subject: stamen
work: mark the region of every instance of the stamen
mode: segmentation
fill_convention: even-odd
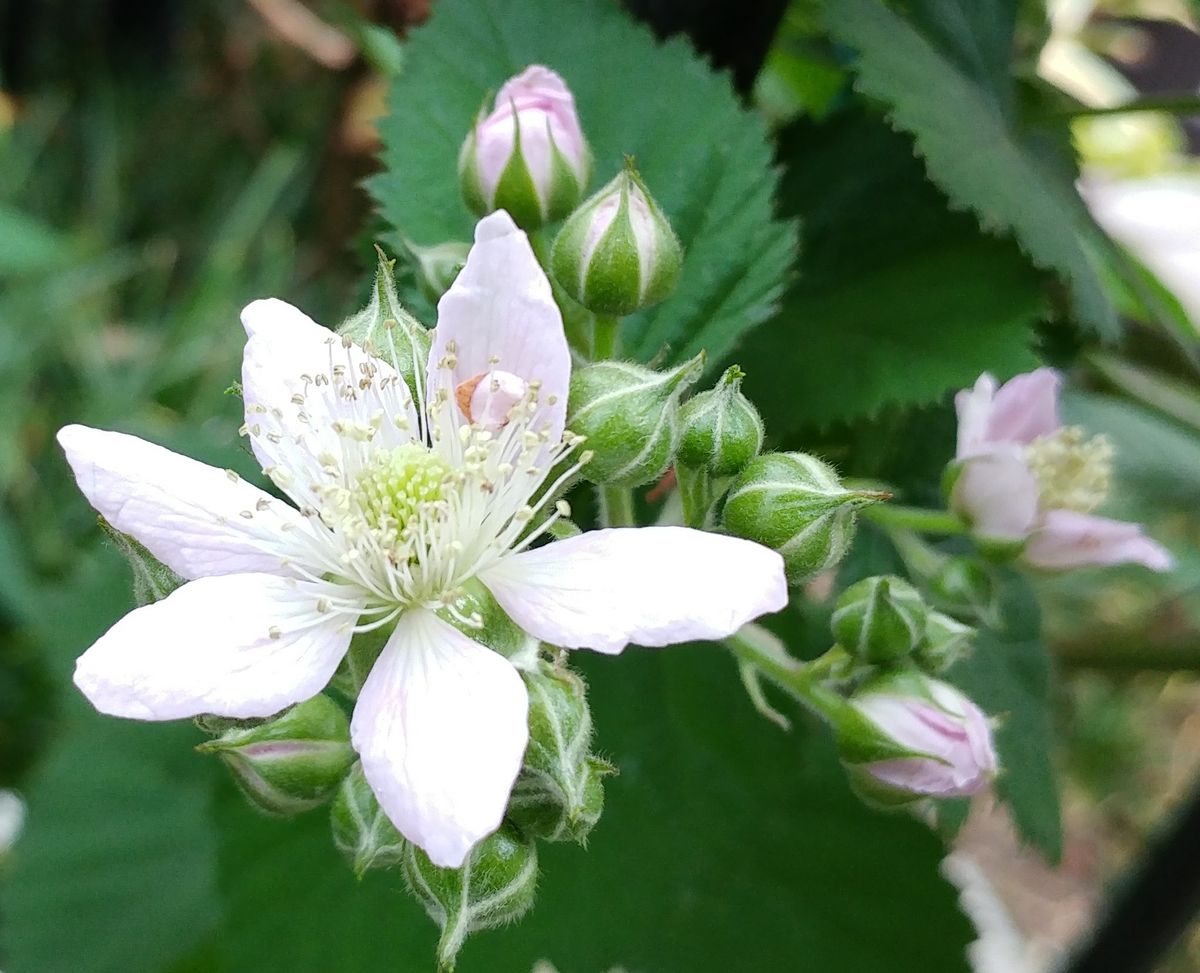
[[[1087,513],[1097,508],[1107,497],[1110,484],[1114,451],[1110,441],[1102,435],[1087,438],[1084,430],[1077,426],[1065,426],[1046,436],[1040,437],[1026,447],[1026,460],[1039,485],[1042,509],[1064,509]]]

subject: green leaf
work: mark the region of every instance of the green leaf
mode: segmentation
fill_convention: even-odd
[[[982,234],[970,216],[949,211],[944,197],[926,179],[909,139],[859,111],[820,124],[800,123],[785,132],[779,152],[787,167],[780,195],[784,211],[802,216],[802,274],[790,290],[778,319],[749,336],[736,358],[747,373],[744,389],[762,412],[772,441],[785,440],[801,429],[875,414],[885,405],[935,402],[950,390],[970,385],[985,369],[1006,377],[1034,366],[1031,329],[1043,313],[1042,281],[1014,244]]]
[[[401,236],[422,246],[470,238],[473,220],[458,195],[456,157],[485,94],[531,63],[544,63],[563,74],[576,96],[579,113],[596,160],[595,186],[609,181],[630,154],[685,245],[686,258],[679,288],[667,302],[627,319],[624,331],[626,351],[645,362],[667,347],[669,363],[683,361],[707,347],[714,362],[730,351],[739,336],[765,319],[777,304],[795,248],[795,226],[773,218],[772,203],[776,180],[764,121],[741,107],[726,76],[714,74],[681,39],[659,45],[648,30],[631,22],[614,4],[600,0],[575,0],[567,18],[558,0],[440,0],[428,26],[416,32],[407,46],[405,71],[392,83],[389,116],[380,123],[385,171],[368,184],[382,214]]]
[[[1068,283],[1079,320],[1109,339],[1119,333],[1118,319],[1102,285],[1103,258],[1112,245],[1093,221],[1065,173],[1057,169],[1010,117],[1011,83],[1008,62],[1012,46],[1012,21],[999,0],[968,5],[962,0],[916,0],[911,21],[877,0],[829,0],[827,23],[835,37],[858,51],[856,88],[862,93],[885,103],[895,126],[913,134],[930,176],[957,203],[973,210],[987,229],[1011,231],[1037,266],[1055,270]]]
[[[1002,721],[994,734],[1002,772],[996,783],[997,792],[1010,809],[1019,834],[1056,864],[1062,855],[1061,807],[1054,763],[1055,739],[1050,703],[1053,662],[1040,637],[1040,615],[1033,589],[1020,577],[1010,572],[1001,587],[1000,628],[980,630],[973,653],[952,668],[946,677],[974,699],[990,715]]]
[[[621,770],[606,783],[606,809],[585,850],[573,845],[542,844],[539,896],[532,912],[517,925],[471,938],[459,959],[460,972],[527,973],[539,958],[565,970],[598,971],[614,967],[670,973],[740,970],[791,973],[801,965],[825,973],[965,971],[970,928],[957,910],[954,891],[936,874],[943,847],[933,834],[908,816],[872,813],[850,794],[824,730],[804,722],[788,735],[756,713],[739,685],[734,664],[717,647],[685,646],[659,652],[631,649],[621,659],[591,659],[587,671],[599,745]],[[315,814],[290,822],[266,821],[235,805],[222,806],[222,887],[227,897],[227,919],[219,937],[229,969],[259,971],[421,969],[430,968],[437,931],[402,889],[397,874],[369,875],[357,886],[332,850],[326,820]]]

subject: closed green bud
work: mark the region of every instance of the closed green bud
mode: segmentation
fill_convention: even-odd
[[[411,255],[415,267],[417,283],[423,293],[430,302],[436,304],[454,282],[465,263],[470,247],[468,243],[450,242],[428,247],[422,247],[410,242],[406,242],[406,247]]]
[[[331,806],[331,825],[335,846],[348,858],[359,878],[368,870],[401,866],[407,843],[381,808],[365,777],[360,764],[356,763],[340,785]]]
[[[728,369],[714,388],[696,395],[685,403],[680,412],[681,435],[676,462],[693,469],[704,470],[716,476],[732,476],[742,471],[761,449],[764,437],[763,423],[756,408],[739,390],[744,374],[736,364]]]
[[[751,461],[734,482],[727,496],[723,511],[723,522],[728,532],[772,548],[783,556],[789,584],[802,584],[837,563],[845,553],[853,537],[856,513],[859,508],[886,498],[886,494],[845,489],[831,466],[812,456],[796,453],[765,453]]]
[[[506,825],[476,845],[460,869],[436,867],[421,849],[410,843],[404,855],[403,870],[409,888],[441,930],[438,951],[439,970],[454,970],[455,958],[470,933],[507,924],[519,918],[531,907],[535,895],[538,870],[536,844],[512,826]]]
[[[831,622],[834,638],[852,655],[861,661],[876,665],[893,663],[910,655],[924,641],[929,610],[919,593],[911,584],[896,576],[878,576],[864,579],[848,587],[839,598]]]
[[[927,580],[927,586],[936,604],[947,606],[956,611],[966,611],[977,617],[986,617],[991,612],[997,597],[995,582],[989,572],[974,559],[954,555],[943,560]]]
[[[915,659],[921,667],[933,673],[943,672],[970,652],[977,632],[974,628],[940,612],[929,611],[927,620],[925,641],[917,648]]]
[[[671,464],[678,441],[679,400],[683,392],[697,380],[703,367],[704,358],[702,354],[668,372],[657,372],[633,363],[614,361],[599,362],[576,370],[571,379],[567,423],[573,432],[586,438],[592,456],[582,473],[591,482],[604,485],[633,487],[657,480]]]
[[[582,680],[571,671],[555,669],[543,663],[537,671],[522,673],[529,692],[529,740],[522,769],[510,798],[507,816],[526,833],[552,841],[572,840],[582,843],[599,819],[604,801],[602,777],[613,770],[589,754],[592,731],[592,721]]]
[[[117,530],[101,517],[98,523],[126,559],[133,577],[133,592],[136,604],[140,607],[161,600],[183,584],[185,580],[162,563],[134,538]]]
[[[370,300],[367,306],[344,321],[337,330],[340,335],[391,364],[404,379],[415,401],[424,375],[432,340],[430,332],[401,306],[394,277],[395,261],[388,259],[377,246],[378,266]]]
[[[263,810],[273,814],[294,815],[322,804],[331,796],[355,761],[355,755],[350,743],[348,722],[342,709],[330,698],[319,695],[294,706],[273,718],[253,724],[214,720],[201,722],[202,727],[220,732],[216,738],[197,746],[199,751],[216,753],[232,771],[235,781],[249,800]]]
[[[628,164],[622,172],[570,216],[555,239],[550,266],[557,281],[573,299],[598,315],[625,316],[662,300],[674,290],[682,267],[682,250],[672,228],[633,166]]]

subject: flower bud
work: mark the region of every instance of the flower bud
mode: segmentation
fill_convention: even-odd
[[[728,369],[714,388],[696,395],[686,402],[680,412],[681,437],[677,454],[677,463],[718,476],[733,476],[740,472],[760,452],[764,437],[763,423],[756,408],[739,390],[744,374],[736,364]]]
[[[779,552],[784,558],[789,584],[802,584],[837,563],[845,553],[853,536],[857,509],[885,498],[885,494],[844,489],[831,466],[806,453],[766,453],[752,460],[734,482],[727,496],[723,512],[724,526],[734,535],[758,542]]]
[[[864,579],[848,587],[838,600],[831,622],[834,638],[852,655],[862,661],[875,665],[888,665],[908,656],[924,641],[929,610],[918,591],[903,579],[893,576],[878,576]]]
[[[422,292],[431,303],[436,304],[454,282],[465,263],[471,245],[459,242],[448,242],[428,247],[422,247],[407,241],[406,246],[415,265],[417,283]]]
[[[350,861],[358,878],[372,869],[400,866],[407,843],[381,808],[365,777],[360,764],[356,763],[340,785],[331,807],[331,825],[335,845]]]
[[[927,616],[925,641],[916,650],[915,657],[918,664],[925,670],[936,673],[945,671],[971,651],[976,633],[974,628],[940,612],[930,611]]]
[[[183,584],[185,580],[153,556],[146,548],[133,538],[117,530],[101,517],[99,523],[104,532],[124,556],[130,568],[133,578],[133,592],[136,604],[140,607],[161,600]]]
[[[529,693],[529,740],[522,769],[511,795],[508,810],[508,817],[528,834],[551,841],[573,840],[582,843],[600,817],[604,799],[602,777],[612,769],[589,755],[592,722],[582,680],[572,672],[542,664],[537,671],[523,673]]]
[[[500,209],[506,210],[520,227],[528,231],[566,216],[578,204],[590,176],[591,157],[577,117],[573,95],[558,73],[535,64],[502,85],[490,114],[482,110],[459,155],[459,184],[468,207],[480,217]]]
[[[989,617],[997,598],[996,584],[989,572],[971,557],[951,556],[940,562],[928,578],[926,583],[935,604],[946,606],[958,612],[969,612],[975,617]]]
[[[356,758],[349,739],[348,721],[340,706],[323,694],[294,706],[273,718],[250,725],[233,721],[209,721],[201,726],[221,731],[217,738],[199,745],[196,750],[217,753],[232,772],[235,780],[250,801],[268,813],[291,815],[316,807],[329,798],[345,776]]]
[[[382,250],[377,246],[378,265],[370,301],[367,306],[344,321],[337,330],[339,334],[392,365],[404,379],[415,401],[419,400],[417,393],[424,376],[432,340],[430,332],[401,306],[393,273],[395,261],[387,259]]]
[[[506,825],[476,845],[461,869],[435,867],[421,848],[409,843],[404,856],[403,869],[410,890],[442,930],[437,950],[440,968],[452,971],[457,953],[470,933],[507,924],[521,917],[533,904],[538,870],[536,844],[512,826]]]
[[[586,446],[593,456],[582,472],[588,480],[597,484],[633,487],[657,480],[671,463],[678,440],[678,402],[683,392],[697,380],[703,367],[704,358],[702,354],[668,372],[657,372],[632,363],[615,361],[598,362],[575,371],[571,378],[567,423],[572,432],[587,438]]]
[[[633,167],[629,165],[611,182],[582,205],[564,224],[554,243],[550,265],[556,280],[573,299],[597,314],[623,316],[663,300],[676,288],[682,264],[682,249],[668,221]]]
[[[863,799],[885,806],[898,806],[926,797],[942,798],[968,796],[977,793],[996,775],[997,763],[988,718],[969,698],[950,685],[915,672],[891,673],[861,687],[848,702],[865,723],[855,725],[846,720],[837,726],[840,755]]]

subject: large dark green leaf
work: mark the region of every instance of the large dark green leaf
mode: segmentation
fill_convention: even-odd
[[[735,357],[747,370],[746,391],[762,410],[772,438],[783,441],[799,429],[874,414],[888,404],[919,404],[938,400],[950,389],[967,386],[985,369],[1006,376],[1034,366],[1031,327],[1043,314],[1042,281],[1014,244],[984,235],[969,215],[951,212],[943,195],[928,183],[909,139],[856,110],[822,124],[800,123],[783,135],[779,152],[787,168],[780,194],[784,210],[802,217],[802,273],[785,298],[783,310],[770,325],[752,333]]]
[[[840,973],[967,970],[963,951],[971,930],[957,911],[953,891],[936,875],[941,845],[925,828],[906,816],[871,813],[849,794],[823,730],[803,725],[788,736],[754,713],[744,696],[731,661],[714,647],[691,646],[655,652],[632,649],[619,659],[593,659],[588,667],[600,749],[620,767],[620,776],[608,782],[606,811],[586,850],[573,845],[542,845],[543,874],[534,911],[518,925],[470,939],[458,963],[462,972],[526,973],[543,957],[565,971],[599,971],[615,966],[657,973],[745,970],[790,973],[800,968]],[[222,882],[229,908],[221,939],[230,971],[428,969],[435,939],[434,929],[394,876],[370,877],[357,887],[330,849],[326,823],[319,813],[293,823],[268,822],[235,805],[223,813]]]
[[[1105,337],[1118,332],[1117,317],[1101,283],[1102,256],[1111,246],[1092,220],[1067,176],[1017,127],[1008,108],[1011,98],[1012,15],[1001,0],[917,0],[909,20],[879,0],[829,0],[827,24],[832,34],[858,51],[856,88],[865,95],[886,103],[893,123],[914,135],[930,175],[957,204],[971,208],[988,229],[1011,231],[1037,265],[1056,271],[1069,284],[1077,317]]]
[[[383,215],[401,237],[423,245],[470,237],[473,220],[459,198],[456,176],[457,153],[485,95],[530,63],[545,63],[562,73],[572,88],[596,161],[595,187],[612,177],[630,153],[673,223],[688,253],[679,289],[669,301],[626,322],[626,348],[644,360],[669,347],[671,360],[682,360],[704,347],[717,359],[728,351],[741,334],[766,318],[777,303],[795,248],[795,226],[773,219],[772,200],[776,180],[764,121],[740,106],[726,77],[714,74],[681,39],[659,45],[649,32],[603,0],[574,0],[568,14],[558,0],[440,0],[429,25],[415,33],[407,49],[406,67],[390,91],[390,114],[381,122],[386,170],[369,185]]]

